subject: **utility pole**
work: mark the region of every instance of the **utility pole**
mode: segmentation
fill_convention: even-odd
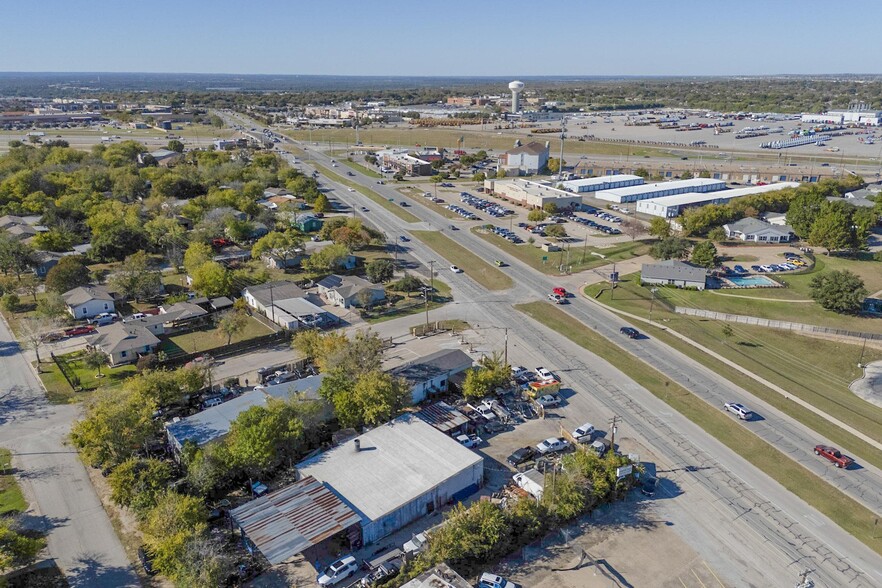
[[[651,288],[651,303],[649,311],[649,322],[651,325],[652,321],[652,314],[654,303],[655,296],[658,291],[658,288]]]
[[[867,339],[863,338],[862,348],[860,358],[858,364],[858,368],[863,368],[863,359],[866,346],[866,343]]]
[[[505,341],[504,346],[504,362],[505,366],[508,366],[508,333],[509,329],[508,327],[504,327],[505,336],[504,341]]]
[[[617,430],[617,423],[621,420],[619,416],[615,415],[609,420],[611,435],[611,445],[610,449],[614,451],[615,449],[615,437]]]

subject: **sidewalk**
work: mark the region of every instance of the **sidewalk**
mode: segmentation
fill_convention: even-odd
[[[792,401],[834,425],[848,432],[877,449],[882,450],[882,444],[874,439],[833,417],[809,403],[791,394],[779,386],[765,379],[708,348],[703,346],[670,328],[657,323],[653,325],[667,332],[748,377],[783,396],[787,401]],[[613,308],[585,295],[580,289],[583,298],[596,305],[616,314],[644,323],[649,324],[648,320],[640,316]]]

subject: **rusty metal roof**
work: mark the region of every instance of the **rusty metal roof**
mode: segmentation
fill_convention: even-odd
[[[421,408],[416,414],[419,418],[443,432],[447,433],[456,429],[468,422],[468,418],[444,401]]]
[[[231,511],[231,517],[271,564],[278,564],[340,532],[359,522],[361,518],[328,489],[312,476],[307,476],[301,480],[281,489],[251,501]]]

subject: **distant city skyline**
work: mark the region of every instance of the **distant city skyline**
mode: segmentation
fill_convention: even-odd
[[[36,3],[17,3],[4,7],[4,32],[0,39],[0,72],[133,72],[413,76],[648,76],[664,75],[679,76],[882,73],[877,56],[882,4],[867,2],[845,5],[817,0],[768,2],[760,0],[743,0],[735,4],[681,0],[669,6],[648,0],[603,5],[567,0],[540,4],[518,0],[478,3],[450,0],[439,7],[418,3],[368,3],[339,0],[307,3],[271,0],[247,6],[231,0],[154,1],[148,6],[102,0],[86,5],[59,0],[46,0]],[[841,23],[841,31],[819,26],[832,20]]]

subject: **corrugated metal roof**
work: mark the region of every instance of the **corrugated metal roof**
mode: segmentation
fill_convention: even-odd
[[[271,564],[281,563],[310,547],[316,545],[360,521],[360,517],[328,489],[312,476],[307,476],[301,480],[281,489],[251,501],[231,511],[231,517]]]
[[[445,402],[438,402],[438,403],[424,407],[415,414],[424,421],[441,431],[446,433],[456,429],[468,422],[468,418],[460,412]]]

